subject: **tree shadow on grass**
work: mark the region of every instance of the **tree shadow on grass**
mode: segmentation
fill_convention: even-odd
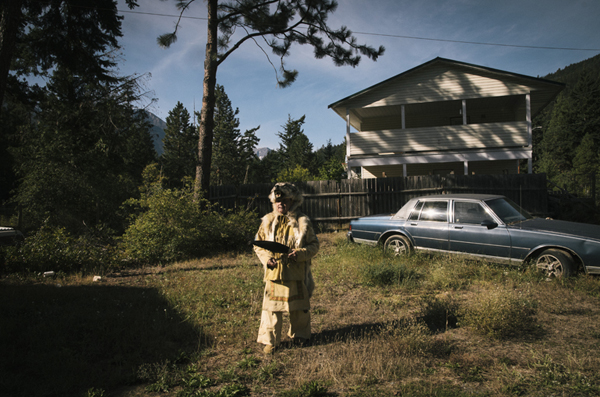
[[[324,345],[335,342],[344,342],[361,338],[367,335],[372,335],[380,332],[388,324],[381,322],[371,323],[350,325],[336,329],[326,330],[316,333],[311,336],[311,345]]]
[[[185,322],[155,289],[109,286],[74,286],[28,285],[24,286],[2,285],[0,289],[0,390],[0,396],[81,396],[92,387],[107,390],[136,382],[136,373],[142,364],[177,360],[183,353],[192,354],[202,347],[202,342],[207,340],[200,331]]]

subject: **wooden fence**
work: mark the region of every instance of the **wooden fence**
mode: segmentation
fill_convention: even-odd
[[[395,212],[410,199],[418,196],[447,193],[472,193],[505,195],[533,214],[544,215],[548,213],[548,194],[545,174],[510,174],[508,175],[451,175],[441,176],[437,175],[370,179],[356,179],[336,181],[317,181],[296,183],[303,193],[304,202],[301,208],[311,219],[315,223],[330,227],[342,227],[351,220],[362,216]],[[272,206],[268,199],[268,195],[274,184],[270,183],[258,184],[210,186],[210,200],[228,209],[239,208],[255,209],[261,217],[272,210]]]

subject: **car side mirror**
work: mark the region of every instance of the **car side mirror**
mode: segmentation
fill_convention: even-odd
[[[499,225],[496,223],[486,219],[481,222],[481,226],[483,226],[487,227],[488,230],[496,228]]]

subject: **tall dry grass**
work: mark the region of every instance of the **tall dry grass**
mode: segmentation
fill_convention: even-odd
[[[317,286],[311,305],[313,336],[309,346],[295,346],[286,343],[272,356],[264,356],[256,340],[263,294],[262,270],[253,253],[226,255],[113,274],[96,283],[85,277],[2,279],[0,289],[0,370],[6,375],[0,383],[0,395],[175,396],[349,396],[398,395],[425,396],[600,395],[600,337],[599,278],[581,275],[569,280],[548,280],[528,268],[509,268],[444,256],[413,255],[407,258],[388,257],[378,248],[347,244],[341,234],[320,234],[322,249],[312,264]]]

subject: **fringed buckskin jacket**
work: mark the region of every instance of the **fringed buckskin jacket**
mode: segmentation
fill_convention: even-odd
[[[255,246],[255,251],[264,268],[264,281],[291,281],[302,280],[306,286],[310,298],[314,290],[314,282],[311,270],[311,258],[315,256],[319,249],[319,242],[313,229],[310,219],[304,214],[296,210],[290,210],[284,216],[275,210],[262,218],[262,222],[255,238],[257,240],[276,241],[296,250],[297,254],[296,261],[288,260],[287,254],[277,254]],[[277,267],[269,269],[266,264],[273,256],[277,261]]]

